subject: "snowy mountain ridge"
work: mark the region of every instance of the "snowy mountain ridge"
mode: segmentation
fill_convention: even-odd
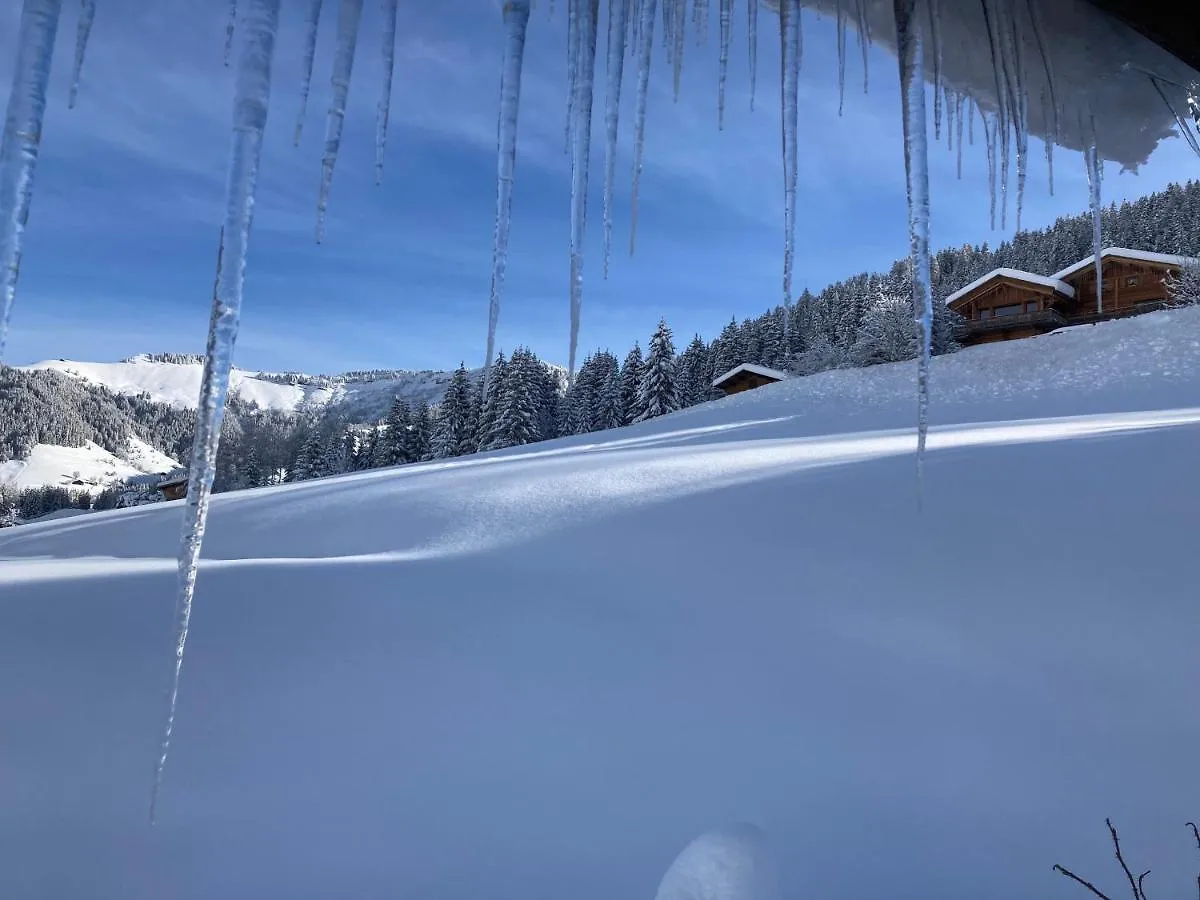
[[[372,370],[327,375],[296,372],[269,372],[234,368],[231,378],[231,392],[244,402],[254,404],[263,409],[294,413],[320,410],[339,405],[349,417],[363,419],[382,418],[395,397],[399,396],[414,403],[422,401],[433,404],[441,400],[452,374],[448,371]],[[95,362],[61,359],[44,361],[18,368],[25,370],[53,370],[121,394],[141,396],[182,409],[196,409],[203,366],[202,358],[183,354],[141,354],[116,362]]]

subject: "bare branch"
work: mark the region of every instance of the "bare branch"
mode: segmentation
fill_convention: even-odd
[[[1200,849],[1200,830],[1194,822],[1186,822],[1186,827],[1190,828],[1196,840],[1198,849]]]
[[[1137,882],[1124,859],[1121,850],[1117,832],[1110,819],[1106,818],[1106,824],[1109,830],[1115,849],[1115,856],[1127,877],[1134,896],[1134,900],[1142,900]]]
[[[1057,871],[1080,884],[1086,888],[1102,900],[1112,900],[1089,882],[1081,878],[1077,875],[1058,864],[1054,864],[1053,870]]]
[[[1137,878],[1137,890],[1142,900],[1147,900],[1143,886],[1143,881],[1146,876],[1150,874],[1150,870],[1146,870]]]

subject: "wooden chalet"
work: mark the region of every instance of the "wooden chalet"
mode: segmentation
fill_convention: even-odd
[[[171,474],[157,483],[157,488],[163,495],[166,500],[171,501],[184,498],[187,494],[189,475],[184,471]]]
[[[1009,268],[997,268],[947,297],[946,304],[966,320],[959,338],[963,346],[1028,337],[1053,330],[1068,324],[1062,309],[1074,299],[1075,289],[1068,283],[1057,278],[1044,276]]]
[[[715,379],[712,383],[713,387],[720,389],[727,395],[731,395],[788,379],[787,373],[751,363],[744,363]]]
[[[1192,258],[1112,247],[1101,252],[1102,279],[1101,294],[1097,299],[1094,254],[1048,277],[1009,268],[995,269],[946,298],[947,305],[966,320],[958,339],[964,346],[1033,336],[1063,327],[1142,313],[1164,308],[1170,302],[1165,282],[1168,275],[1177,275],[1183,266],[1200,262]]]

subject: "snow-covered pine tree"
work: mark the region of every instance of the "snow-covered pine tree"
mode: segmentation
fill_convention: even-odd
[[[914,319],[911,301],[905,298],[883,294],[865,316],[851,351],[851,361],[858,366],[868,366],[883,363],[896,362],[915,358],[919,351],[919,337],[917,324]]]
[[[614,366],[609,371],[601,388],[597,408],[597,424],[599,429],[609,429],[621,427],[624,423],[622,400],[621,378],[619,368]]]
[[[524,348],[517,348],[510,359],[501,398],[495,437],[487,449],[500,449],[504,447],[519,446],[535,442],[540,438],[537,427],[539,417],[538,400],[539,365],[530,351]]]
[[[685,407],[692,406],[710,399],[711,383],[713,379],[710,351],[697,333],[679,359],[679,390],[681,404]]]
[[[1171,303],[1178,306],[1194,305],[1200,302],[1200,265],[1191,264],[1182,266],[1178,275],[1169,275],[1164,280]]]
[[[428,403],[422,400],[412,409],[409,425],[401,442],[402,454],[405,462],[418,462],[428,460],[431,455],[431,441],[432,419]]]
[[[436,458],[446,458],[460,456],[474,451],[474,427],[472,421],[472,387],[465,365],[460,363],[449,384],[441,406],[433,441],[433,453]]]
[[[665,320],[660,320],[659,325],[651,339],[644,372],[641,380],[637,402],[635,421],[644,421],[681,409],[675,364],[675,350],[672,339],[672,333]]]
[[[497,437],[496,429],[503,393],[503,384],[507,374],[508,363],[502,350],[497,355],[486,382],[486,389],[481,397],[479,419],[475,440],[477,450],[486,450]]]
[[[639,344],[635,342],[634,346],[627,355],[623,363],[620,374],[621,384],[621,396],[622,424],[629,424],[634,421],[638,410],[638,400],[641,382],[645,369],[645,364]]]
[[[410,432],[412,421],[412,413],[410,405],[406,399],[396,396],[385,420],[385,429],[378,440],[384,447],[383,453],[376,453],[387,460],[386,465],[396,465],[415,461],[411,456],[412,442]]]
[[[300,448],[295,461],[290,469],[289,476],[289,481],[302,481],[317,477],[321,474],[324,445],[320,432],[315,428],[310,431]]]
[[[744,349],[741,344],[741,333],[736,319],[732,319],[724,328],[713,344],[711,352],[714,378],[724,374],[737,366],[750,361],[744,357]]]

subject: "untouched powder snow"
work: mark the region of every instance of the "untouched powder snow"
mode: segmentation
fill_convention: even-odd
[[[0,482],[21,489],[29,487],[58,486],[97,493],[114,481],[137,475],[165,473],[178,467],[178,463],[136,438],[132,438],[123,459],[90,441],[77,448],[43,444],[36,444],[27,459],[0,463]]]
[[[1073,896],[1052,863],[1116,885],[1103,817],[1110,816],[1163,897],[1194,891],[1194,846],[1180,824],[1197,814],[1186,789],[1195,780],[1200,624],[1194,577],[1195,457],[1200,435],[1200,311],[1192,308],[1092,326],[935,359],[923,515],[915,512],[911,363],[793,379],[633,427],[473,457],[221,495],[213,499],[173,751],[155,828],[145,814],[169,668],[178,502],[24,526],[0,534],[0,794],[0,896],[85,896],[99,900],[303,897],[654,897],[672,863],[696,836],[748,822],[769,835],[783,898],[860,898],[893,893],[993,898]]]

